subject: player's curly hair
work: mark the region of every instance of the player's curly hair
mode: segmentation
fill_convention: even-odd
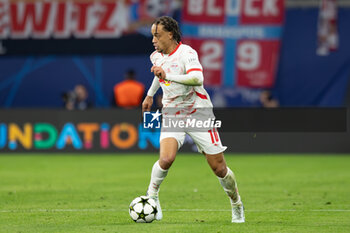
[[[159,24],[163,25],[164,30],[169,31],[167,32],[172,32],[173,36],[173,39],[178,43],[180,43],[181,39],[181,32],[178,24],[176,20],[171,17],[167,16],[161,16],[155,20],[153,24],[157,25]]]

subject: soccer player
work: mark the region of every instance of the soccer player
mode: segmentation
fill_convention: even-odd
[[[150,111],[153,101],[153,97],[157,90],[161,87],[163,91],[163,112],[170,108],[180,108],[187,109],[191,114],[200,108],[213,108],[210,98],[203,86],[203,71],[196,51],[189,46],[181,43],[181,33],[177,21],[170,17],[165,16],[156,19],[152,26],[151,31],[153,37],[152,42],[156,50],[151,54],[150,58],[153,65],[151,69],[155,76],[142,105],[143,111]],[[147,195],[156,201],[158,209],[156,219],[161,221],[162,215],[158,195],[160,185],[166,176],[168,171],[175,159],[177,151],[182,145],[184,141],[186,132],[191,137],[196,144],[199,151],[205,155],[208,163],[215,174],[218,178],[224,190],[229,197],[232,207],[232,222],[241,223],[245,221],[243,205],[237,187],[237,183],[234,174],[226,164],[223,153],[227,147],[223,146],[216,129],[210,130],[206,132],[194,132],[185,130],[174,132],[169,132],[161,131],[160,142],[160,156],[158,161],[156,161],[152,169],[150,184],[147,191]]]

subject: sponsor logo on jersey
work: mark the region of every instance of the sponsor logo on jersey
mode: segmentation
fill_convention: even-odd
[[[159,79],[159,82],[164,84],[165,86],[169,86],[171,83],[171,81],[167,81],[162,79]]]

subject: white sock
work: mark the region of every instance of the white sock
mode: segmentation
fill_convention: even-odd
[[[227,174],[222,178],[218,177],[219,180],[224,190],[230,198],[231,204],[237,204],[242,201],[241,200],[238,192],[237,185],[234,173],[227,167]]]
[[[168,170],[165,170],[160,167],[159,162],[160,161],[156,161],[152,169],[151,178],[147,193],[148,193],[149,196],[158,196],[159,188],[160,185],[166,176],[167,176]]]

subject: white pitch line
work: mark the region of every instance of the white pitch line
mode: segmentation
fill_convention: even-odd
[[[245,212],[350,212],[350,210],[348,209],[323,209],[315,210],[317,209],[309,210],[302,210],[288,209],[270,210],[263,210],[245,209]],[[232,211],[230,210],[209,209],[166,209],[163,211],[178,212],[221,212]]]
[[[0,210],[0,213],[24,213],[29,212],[27,213],[40,212],[121,212],[126,210],[110,209],[26,209],[20,210],[22,209],[17,209],[15,210]]]
[[[126,212],[129,210],[127,209],[122,210],[120,209],[21,209],[16,209],[14,210],[0,210],[0,213],[25,213],[46,212]],[[286,209],[272,210],[253,210],[255,209],[249,210],[249,209],[244,211],[249,212],[350,212],[350,209],[323,209],[301,210]],[[229,212],[232,210],[214,209],[165,209],[162,211],[169,212]]]
[[[322,209],[320,210],[311,210],[309,211],[316,212],[350,212],[350,210],[336,209],[324,210],[326,209]]]

